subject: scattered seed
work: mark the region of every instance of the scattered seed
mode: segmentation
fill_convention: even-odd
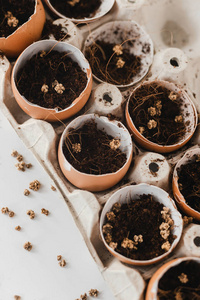
[[[54,191],[56,191],[56,188],[52,185],[51,184],[51,189]]]
[[[24,190],[24,195],[27,196],[30,194],[30,191],[27,189]]]
[[[80,300],[87,300],[87,294],[85,292],[84,294],[80,296]]]
[[[94,297],[98,297],[99,291],[96,289],[90,289],[89,294],[89,296]]]
[[[60,255],[59,256],[58,254],[57,259],[59,262],[62,258],[62,256]]]
[[[61,267],[65,267],[66,265],[66,261],[63,259],[62,259],[59,264]]]
[[[32,167],[32,165],[33,164],[30,163],[26,164],[26,168],[28,168],[28,169]]]
[[[17,159],[20,163],[23,159],[23,156],[19,154],[17,155]]]
[[[32,210],[28,210],[27,213],[28,216],[29,214],[30,219],[34,219],[35,217],[35,212]]]
[[[1,210],[1,211],[3,214],[7,214],[9,211],[8,207],[3,207]]]
[[[24,169],[25,165],[24,161],[22,161],[14,165],[16,166],[17,170],[25,172],[23,171],[25,171],[25,167]]]
[[[21,229],[21,225],[20,227],[19,225],[15,227],[15,230],[20,231]]]
[[[15,213],[13,211],[9,211],[8,213],[9,217],[14,217]]]
[[[31,182],[30,181],[29,188],[35,191],[38,191],[39,190],[41,185],[39,181],[37,180],[35,180]]]
[[[26,242],[24,245],[24,249],[28,251],[31,251],[32,249],[32,244],[30,242]]]
[[[17,295],[14,295],[14,299],[17,300],[21,300],[21,297]]]
[[[41,213],[46,215],[47,217],[49,215],[49,211],[44,208],[42,208],[41,211]]]
[[[15,150],[13,150],[11,154],[11,156],[16,157],[18,156],[18,152]]]

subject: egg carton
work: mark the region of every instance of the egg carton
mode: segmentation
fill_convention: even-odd
[[[12,66],[5,56],[0,56],[0,108],[26,146],[30,149],[55,183],[58,189],[69,208],[91,254],[98,266],[105,280],[112,291],[115,298],[119,300],[136,300],[143,299],[146,283],[159,266],[175,257],[186,256],[200,256],[200,248],[195,243],[195,237],[200,236],[200,224],[191,224],[185,228],[179,245],[169,257],[160,263],[144,267],[131,267],[120,262],[107,251],[100,238],[99,223],[99,216],[103,205],[114,192],[124,186],[143,182],[161,187],[171,194],[171,177],[173,166],[184,154],[190,148],[199,147],[200,142],[199,125],[190,142],[179,151],[165,155],[146,151],[134,144],[134,161],[125,177],[115,186],[107,191],[95,193],[76,189],[63,175],[58,164],[57,155],[57,147],[60,136],[66,125],[71,119],[63,123],[49,123],[45,121],[32,119],[21,110],[14,98],[10,83],[10,77]],[[106,16],[93,23],[79,27],[70,25],[71,37],[67,41],[82,49],[82,44],[90,31],[111,20],[133,20],[140,24],[153,40],[155,54],[153,64],[145,80],[169,80],[185,90],[191,98],[199,113],[200,109],[200,89],[198,81],[200,69],[200,58],[199,51],[200,39],[199,34],[200,22],[198,16],[200,9],[200,0],[193,0],[192,5],[190,0],[117,0],[113,8]],[[99,114],[108,112],[116,114],[123,119],[123,115],[114,99],[118,99],[121,104],[125,103],[133,88],[131,87],[121,90],[111,85],[94,82],[93,91],[86,107],[80,113],[95,112]],[[115,104],[111,107],[102,101],[95,107],[94,98],[104,99],[105,95]],[[156,171],[152,169],[156,166]],[[61,22],[70,22],[65,20]]]

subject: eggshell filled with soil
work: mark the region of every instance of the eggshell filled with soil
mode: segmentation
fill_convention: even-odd
[[[105,190],[113,186],[121,180],[127,172],[131,162],[133,149],[131,137],[129,133],[122,123],[115,121],[111,121],[106,117],[90,114],[78,117],[68,124],[61,137],[58,150],[58,158],[61,169],[66,178],[74,185],[79,188],[91,191],[100,191]],[[114,169],[116,171],[109,170],[109,173],[105,173],[101,169],[105,166],[100,166],[95,153],[89,153],[90,160],[94,161],[91,169],[83,172],[76,169],[65,155],[63,149],[66,139],[68,141],[69,133],[84,127],[89,122],[96,124],[97,130],[105,133],[109,135],[109,139],[104,146],[106,147],[106,151],[105,155],[110,151],[112,145],[116,145],[115,140],[118,145],[114,150],[119,150],[124,155],[125,159],[121,166]],[[78,161],[76,154],[82,151],[84,139],[89,134],[83,133],[80,137],[79,141],[75,143],[70,142],[66,145],[69,149],[68,155]],[[117,157],[113,159],[113,164],[117,164],[119,152],[116,152]],[[91,151],[88,142],[85,146],[87,151]],[[98,155],[101,156],[101,140],[100,142]],[[108,159],[106,155],[104,163],[107,164]],[[85,158],[81,158],[80,162],[84,162]],[[94,149],[96,153],[98,149]],[[89,161],[86,166],[90,163]]]
[[[30,16],[27,22],[24,23],[16,29],[13,33],[6,37],[0,37],[0,50],[8,57],[16,57],[27,47],[34,42],[40,39],[41,34],[42,32],[46,17],[45,16],[45,12],[41,0],[36,0],[35,3],[35,9],[33,15]]]
[[[52,40],[42,40],[31,45],[26,49],[24,51],[17,60],[14,66],[11,78],[12,89],[16,100],[20,107],[30,116],[37,119],[41,119],[49,121],[59,121],[71,117],[83,108],[90,95],[92,87],[92,76],[89,64],[80,50],[73,46],[64,42],[60,43]],[[59,53],[66,53],[64,56],[68,57],[72,63],[76,65],[84,75],[85,79],[85,87],[73,98],[76,98],[65,107],[60,108],[59,97],[58,102],[53,108],[48,108],[44,106],[43,102],[38,104],[35,104],[38,99],[38,97],[34,95],[31,103],[22,93],[24,93],[23,85],[21,94],[17,86],[21,77],[19,79],[19,72],[25,68],[27,62],[31,61],[32,58],[43,53],[48,56],[51,51],[55,51]],[[64,98],[62,99],[67,101],[69,93],[74,94],[73,90],[74,86],[78,89],[81,87],[79,81],[71,83],[72,87],[68,86],[68,81],[62,84],[55,80],[48,86],[45,82],[48,75],[46,68],[42,74],[44,78],[42,82],[36,82],[37,86],[39,83],[39,90],[38,95],[41,95],[41,90],[43,94],[42,97],[45,98],[48,93],[48,89],[53,89],[54,94],[57,87],[63,90],[57,90],[56,95],[57,98],[58,94]],[[67,72],[62,70],[60,79],[62,83],[63,72]],[[28,97],[29,96],[29,92],[32,88],[27,88]],[[58,64],[58,60],[54,62]],[[59,63],[58,67],[62,67]],[[33,67],[36,65],[33,62]],[[64,65],[63,69],[66,69]],[[42,89],[46,87],[46,90]],[[40,72],[38,72],[40,76]]]
[[[189,97],[186,92],[180,89],[173,83],[165,81],[149,81],[145,82],[134,90],[127,103],[125,112],[127,125],[133,135],[134,139],[139,145],[148,150],[163,153],[171,152],[177,150],[187,143],[195,132],[198,118],[196,109],[192,101]],[[169,105],[171,106],[169,110]]]
[[[68,4],[66,0],[63,4],[58,1],[44,0],[47,6],[53,14],[61,18],[66,18],[76,23],[89,23],[95,21],[99,19],[109,12],[112,8],[115,2],[115,0],[105,0],[95,1],[99,3],[96,4],[94,1],[90,12],[90,7],[85,7],[83,6],[87,3],[83,1],[82,0],[80,4],[79,2],[81,1],[71,0],[73,1],[67,1],[69,2]],[[82,7],[78,8],[81,3]],[[67,8],[69,9],[67,12]],[[90,2],[92,1],[87,1]]]
[[[173,251],[180,239],[183,225],[182,218],[169,194],[160,188],[142,183],[141,184],[129,186],[120,189],[109,198],[102,211],[100,219],[100,227],[101,237],[106,247],[113,256],[125,263],[132,265],[148,265],[156,263],[165,258]],[[161,242],[161,245],[156,248],[154,244],[153,249],[159,249],[155,251],[161,251],[159,255],[155,252],[150,255],[150,249],[145,250],[144,246],[140,246],[146,242],[148,245],[146,232],[145,234],[144,223],[140,226],[139,231],[144,230],[144,234],[142,235],[134,232],[134,237],[132,242],[133,228],[133,221],[131,221],[131,228],[127,227],[128,233],[124,232],[124,228],[129,225],[121,224],[123,219],[127,223],[129,218],[123,214],[127,214],[130,209],[130,205],[132,202],[139,211],[130,216],[133,217],[138,218],[137,222],[144,222],[145,215],[142,218],[138,212],[140,211],[144,214],[148,214],[148,210],[147,206],[140,208],[144,200],[139,197],[151,197],[153,202],[157,202],[156,206],[161,206],[166,208],[170,213],[171,223],[174,224],[171,229],[171,232],[167,239],[164,237]],[[105,226],[109,227],[113,230],[110,233],[112,239],[111,243],[108,243],[108,237],[105,232]],[[163,245],[170,237],[173,237],[171,243],[167,243],[169,247],[163,251],[161,250]],[[121,248],[125,248],[123,237],[128,234],[125,239],[130,245],[127,244],[127,252]],[[118,231],[120,234],[120,240],[123,239],[122,243],[116,242],[119,237],[117,239]],[[151,225],[147,224],[148,230],[153,230]],[[161,222],[165,222],[162,216],[162,211],[160,211],[161,214]],[[154,218],[154,221],[160,218],[157,214]],[[134,239],[141,236],[141,240],[137,241]],[[138,259],[138,257],[142,258],[145,254],[148,258]],[[145,224],[149,222],[149,218],[145,219]],[[115,228],[116,224],[118,224],[122,228]],[[157,232],[156,231],[152,232],[154,237]],[[111,220],[111,213],[115,220]],[[160,230],[158,228],[158,234],[161,235]],[[141,257],[140,248],[143,253]],[[137,257],[137,259],[129,258],[131,257]],[[140,204],[136,203],[140,200]],[[123,216],[121,220],[120,214]],[[135,226],[133,230],[137,230]],[[151,238],[151,245],[153,243]],[[124,204],[124,208],[122,208]]]
[[[173,174],[173,178],[172,183],[173,193],[178,206],[179,206],[181,210],[189,216],[190,216],[200,221],[200,209],[200,205],[198,205],[199,201],[199,191],[198,191],[200,183],[200,182],[198,178],[199,171],[198,173],[194,168],[194,171],[190,170],[186,171],[189,177],[193,176],[193,180],[192,178],[187,179],[183,174],[184,178],[184,182],[180,183],[180,178],[179,180],[181,170],[183,166],[191,166],[191,162],[194,165],[199,163],[200,152],[200,148],[195,148],[197,149],[192,149],[187,151],[183,157],[179,160],[175,167]],[[196,200],[196,204],[199,208],[199,210],[195,209],[195,202]],[[187,187],[187,189],[186,193],[184,192],[185,188],[186,187]],[[189,180],[192,180],[192,182],[189,182]],[[184,197],[185,196],[183,194],[188,195]],[[189,190],[189,195],[188,193]]]

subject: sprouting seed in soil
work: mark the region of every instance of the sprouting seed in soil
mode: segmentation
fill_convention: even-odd
[[[166,242],[162,244],[161,248],[167,252],[167,250],[168,252],[171,246],[169,242],[170,241],[166,241]]]
[[[72,0],[70,1],[67,2],[72,6],[76,6],[75,5],[80,2],[80,0]]]
[[[139,130],[140,134],[143,134],[145,130],[145,128],[141,126],[140,125]]]
[[[49,89],[48,85],[44,84],[43,84],[41,88],[41,90],[43,93],[47,93]]]
[[[178,277],[181,283],[185,283],[184,284],[188,282],[189,281],[187,275],[188,274],[183,273],[182,272],[180,276],[178,276]]]
[[[175,116],[175,122],[180,123],[184,122],[183,121],[183,119],[182,115],[177,115],[179,116]]]
[[[117,55],[122,55],[123,53],[123,49],[122,45],[117,44],[117,46],[116,44],[113,48],[113,50],[116,54]]]
[[[110,141],[110,148],[113,150],[115,150],[119,148],[121,144],[119,139],[114,139]]]
[[[149,120],[149,123],[148,121],[147,126],[150,130],[156,128],[157,126],[157,122],[156,121],[152,119],[153,120]]]
[[[152,117],[154,117],[157,113],[156,108],[154,107],[149,107],[148,110],[148,114]]]
[[[177,94],[175,92],[171,91],[168,97],[171,101],[173,101],[177,100]]]
[[[59,94],[63,94],[63,93],[65,90],[65,88],[62,83],[59,83],[56,79],[52,84],[52,86],[57,93]]]
[[[72,148],[73,152],[77,153],[81,152],[81,144],[79,143],[74,143],[76,144],[72,144]]]
[[[118,68],[123,68],[125,64],[125,61],[120,57],[119,57],[116,63],[117,68],[120,69]]]

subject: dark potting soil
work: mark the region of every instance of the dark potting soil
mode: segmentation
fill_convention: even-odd
[[[58,0],[60,1],[54,0],[50,0],[51,5],[59,12],[69,18],[80,19],[88,18],[92,18],[95,14],[96,12],[99,8],[102,2],[101,0],[89,0],[91,1],[85,0]]]
[[[47,53],[40,52],[35,55],[28,61],[26,63],[18,73],[17,76],[16,84],[19,91],[27,100],[42,107],[54,109],[55,108],[62,110],[71,105],[71,104],[81,93],[85,89],[87,82],[87,76],[85,72],[83,72],[79,65],[70,58],[67,52],[59,52],[53,50]],[[47,90],[43,90],[46,84]]]
[[[178,181],[179,189],[181,193],[184,197],[186,201],[186,203],[194,209],[200,212],[200,156],[196,155],[194,155],[194,156],[189,163],[182,165],[178,170]]]
[[[51,34],[53,35],[55,39],[59,41],[65,39],[69,38],[70,36],[69,34],[65,33],[60,23],[59,25],[53,24],[53,21],[49,19],[50,20],[46,20],[42,33],[42,35],[41,39],[49,39]]]
[[[128,49],[125,49],[122,44],[122,52],[118,52],[119,55],[112,49],[117,45],[113,43],[109,43],[99,40],[97,40],[90,46],[85,49],[85,55],[89,62],[92,69],[93,74],[98,78],[105,82],[112,84],[119,85],[123,85],[130,84],[135,76],[140,72],[141,68],[141,58],[130,53]],[[120,67],[120,61],[123,62]]]
[[[28,21],[29,17],[34,13],[35,5],[35,0],[0,0],[0,37],[7,37],[13,33],[19,27],[24,23]]]
[[[118,203],[113,206],[111,212],[106,215],[106,225],[108,224],[112,226],[112,229],[108,228],[108,232],[103,226],[103,231],[106,242],[112,247],[112,244],[108,243],[108,241],[112,243],[117,243],[117,247],[115,249],[116,252],[131,259],[138,260],[148,260],[160,256],[167,251],[161,248],[164,243],[168,241],[171,245],[175,238],[171,232],[171,229],[169,235],[166,240],[161,236],[160,231],[160,226],[164,221],[162,212],[164,205],[156,201],[152,195],[148,194],[149,195],[143,194],[136,199],[132,199],[126,203],[121,205]],[[136,248],[131,249],[130,246],[124,247],[123,244],[123,240],[127,238],[132,241],[135,241],[135,236],[140,236],[141,234],[143,242],[135,244]]]
[[[158,299],[161,300],[178,300],[176,299],[185,300],[196,300],[200,299],[200,263],[190,260],[189,261],[185,261],[171,268],[163,275],[159,281],[158,288]]]
[[[126,154],[122,152],[119,148],[113,150],[109,142],[113,141],[114,137],[110,136],[105,131],[97,129],[97,125],[94,120],[92,120],[87,122],[81,127],[77,129],[71,128],[67,136],[63,145],[63,152],[66,158],[71,165],[76,169],[84,173],[98,175],[115,172],[121,168],[125,164],[126,160]]]
[[[172,145],[180,141],[184,135],[186,131],[186,125],[184,121],[181,105],[183,101],[178,93],[175,94],[177,99],[172,101],[169,98],[171,91],[164,87],[154,83],[155,84],[142,85],[131,97],[129,107],[129,112],[134,124],[144,137],[153,142],[162,145]],[[151,128],[151,124],[152,120],[156,122],[155,128]],[[175,119],[180,116],[181,120]]]

